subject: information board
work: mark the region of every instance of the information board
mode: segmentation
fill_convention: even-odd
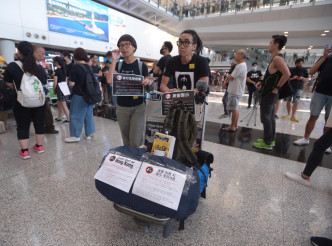
[[[177,91],[175,92],[169,92],[162,94],[162,115],[167,115],[169,109],[178,104],[178,103],[182,103],[187,110],[193,114],[195,114],[195,106],[194,95],[194,91]]]
[[[115,96],[143,96],[144,94],[144,88],[142,83],[144,79],[144,77],[140,75],[128,74],[124,74],[117,73],[113,74],[113,87],[112,94]]]

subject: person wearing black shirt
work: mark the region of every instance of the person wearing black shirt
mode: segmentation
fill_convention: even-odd
[[[69,78],[70,74],[73,64],[71,58],[70,52],[68,51],[66,51],[62,53],[62,55],[66,65],[67,78]]]
[[[59,86],[59,83],[67,83],[66,72],[66,68],[65,63],[63,59],[59,57],[54,57],[53,59],[53,63],[56,68],[54,76],[53,91],[55,91],[57,95],[58,112],[58,116],[55,121],[61,121],[61,117],[63,113],[64,112],[67,118],[67,120],[63,122],[68,123],[70,120],[69,115],[69,111],[66,103],[67,97],[66,95],[65,97]]]
[[[275,104],[278,99],[278,92],[280,88],[284,85],[290,76],[290,72],[284,59],[280,53],[280,51],[285,45],[287,41],[287,37],[283,35],[273,35],[268,47],[268,51],[271,55],[272,59],[268,67],[264,76],[263,81],[259,81],[255,86],[260,89],[260,113],[261,121],[263,125],[264,133],[264,139],[257,139],[257,142],[253,142],[253,146],[257,148],[272,150],[275,145],[275,128],[276,124],[274,116],[274,110]]]
[[[36,137],[36,143],[32,149],[38,153],[43,153],[44,151],[43,145],[45,134],[45,105],[40,107],[30,108],[24,107],[16,100],[15,100],[13,108],[14,115],[16,120],[17,128],[17,135],[18,139],[21,149],[19,155],[22,159],[26,159],[30,158],[28,147],[29,145],[29,132],[31,121],[32,121],[35,129]],[[16,61],[21,64],[24,71],[36,76],[40,79],[40,69],[37,64],[34,55],[34,49],[31,43],[25,41],[21,41],[17,47],[19,56],[22,61]],[[23,76],[23,72],[22,70],[16,62],[11,62],[7,67],[4,76],[4,80],[10,88],[19,90],[21,85],[21,81]]]
[[[98,56],[95,54],[94,54],[90,56],[90,58],[92,62],[91,68],[98,82],[100,79],[101,76],[102,78],[102,74],[101,69],[98,63]]]
[[[106,76],[109,70],[111,63],[108,59],[107,59],[104,64],[106,65],[101,69],[102,74],[102,78],[101,76],[100,80],[102,87],[103,95],[103,99],[104,103],[109,104],[111,100],[110,99],[109,89],[110,85],[107,82]]]
[[[143,135],[145,120],[145,107],[142,96],[117,96],[117,104],[116,113],[120,128],[124,146],[139,147],[143,142]],[[142,70],[140,71],[140,62],[136,59],[134,55],[137,48],[137,44],[135,39],[131,35],[125,34],[120,37],[117,43],[119,50],[112,50],[112,63],[109,71],[107,75],[107,82],[112,85],[112,78],[114,73],[131,74],[141,75],[144,76],[143,86],[150,84],[150,81],[148,77],[148,69],[145,63],[142,63]],[[124,58],[120,69],[120,62],[115,63],[120,57],[120,51]]]
[[[198,80],[204,80],[208,85],[209,79],[209,72],[210,70],[208,65],[207,58],[199,56],[203,48],[203,44],[201,40],[197,34],[194,30],[184,30],[181,34],[177,42],[179,55],[173,57],[168,60],[162,79],[160,88],[161,92],[176,91],[179,89],[188,90],[193,90],[196,88],[196,84]],[[175,88],[171,89],[167,86],[169,81],[172,76],[175,81]]]
[[[172,56],[170,54],[173,48],[173,46],[171,42],[167,41],[165,41],[162,46],[161,51],[160,49],[160,54],[164,56],[158,61],[158,62],[156,66],[154,66],[153,71],[154,74],[158,74],[158,90],[160,90],[160,87],[162,79],[162,75],[166,65],[168,61]],[[168,84],[167,87],[171,89],[173,88],[173,81],[174,80],[170,79]]]
[[[248,108],[252,107],[251,106],[252,98],[253,93],[257,90],[256,85],[259,81],[260,80],[264,79],[263,78],[262,74],[260,70],[257,70],[257,63],[253,62],[255,63],[252,63],[252,70],[248,72],[247,77],[247,86],[249,93],[248,104]]]
[[[91,139],[91,135],[95,132],[95,124],[93,116],[93,104],[88,104],[85,100],[83,96],[85,91],[85,86],[87,74],[85,71],[91,69],[87,63],[89,59],[86,52],[83,48],[77,48],[74,52],[74,58],[78,64],[74,64],[71,71],[69,79],[69,86],[72,87],[72,95],[70,109],[70,120],[69,124],[70,132],[70,137],[65,138],[65,142],[76,142],[80,141],[80,137],[84,123],[85,135],[86,139]]]
[[[325,106],[325,123],[329,116],[332,105],[332,55],[328,53],[332,53],[332,48],[325,47],[323,56],[318,60],[314,66],[310,69],[309,74],[314,75],[318,70],[319,74],[317,80],[318,82],[314,92],[311,99],[310,110],[310,117],[306,125],[305,131],[304,138],[299,139],[294,142],[295,145],[309,145],[309,137],[322,110]],[[331,149],[330,147],[326,149],[326,153],[331,153]],[[326,133],[329,128],[324,126],[324,133]]]
[[[308,81],[308,70],[302,67],[303,62],[304,62],[302,58],[300,58],[295,61],[295,67],[290,69],[291,75],[289,79],[292,89],[292,96],[290,96],[284,99],[287,103],[286,106],[288,114],[282,117],[288,119],[292,121],[299,122],[299,121],[295,116],[295,112],[296,114],[298,104],[302,95],[302,94],[304,83]],[[291,110],[291,100],[293,104],[292,109],[292,113],[290,116]],[[293,102],[292,100],[293,97]]]
[[[49,98],[47,97],[45,101],[45,133],[48,134],[57,134],[60,132],[56,130],[55,129],[54,122],[52,112],[49,103]],[[45,50],[43,47],[39,46],[35,46],[34,49],[34,54],[35,60],[39,63],[45,60]],[[41,65],[39,65],[39,66],[41,70],[40,74],[41,78],[41,83],[45,86],[47,86],[47,75],[45,71]]]

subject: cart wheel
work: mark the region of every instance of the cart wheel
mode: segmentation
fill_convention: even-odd
[[[169,223],[163,227],[163,237],[166,238],[169,236],[172,230],[172,223]]]

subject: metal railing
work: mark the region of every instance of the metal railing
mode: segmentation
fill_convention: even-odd
[[[184,6],[180,6],[180,4],[173,0],[144,0],[150,3],[157,7],[162,11],[168,12],[172,15],[178,17],[181,21],[185,18],[194,18],[200,16],[211,16],[220,15],[224,13],[236,12],[240,11],[249,10],[253,11],[262,8],[271,9],[275,7],[282,6],[304,4],[310,4],[314,5],[317,1],[326,1],[324,0],[210,0],[208,1],[206,0],[196,4],[189,4]]]

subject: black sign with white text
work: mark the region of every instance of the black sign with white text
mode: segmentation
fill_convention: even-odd
[[[194,91],[177,91],[175,92],[169,92],[162,94],[162,115],[167,115],[169,109],[178,104],[178,103],[182,103],[187,110],[193,114],[195,114],[195,106],[194,95]]]
[[[123,74],[115,73],[117,74],[113,74],[113,87],[112,94],[115,96],[143,96],[144,94],[144,88],[142,84],[144,77],[140,75],[128,74]]]

